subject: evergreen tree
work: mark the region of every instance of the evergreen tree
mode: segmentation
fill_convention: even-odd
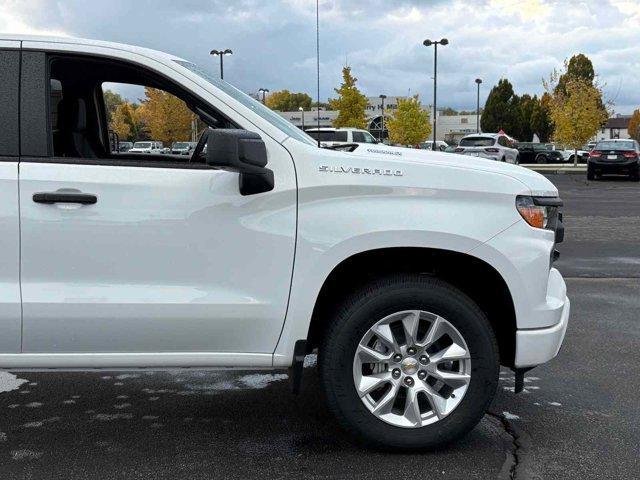
[[[530,121],[531,131],[537,135],[541,142],[545,143],[550,141],[550,138],[553,131],[553,125],[550,114],[549,105],[551,98],[549,94],[545,92],[541,98],[536,104],[533,109]]]
[[[492,88],[485,104],[481,120],[481,127],[483,132],[495,133],[502,129],[505,133],[516,136],[519,132],[519,102],[517,97],[514,93],[512,84],[506,79],[501,79],[496,86]],[[516,134],[512,133],[517,130]]]
[[[334,89],[339,96],[337,99],[330,99],[330,108],[339,112],[337,117],[333,122],[333,127],[350,127],[364,129],[367,125],[367,119],[365,114],[365,110],[368,103],[366,96],[362,94],[356,86],[357,78],[351,76],[351,67],[344,67],[342,71],[343,81],[339,89]]]

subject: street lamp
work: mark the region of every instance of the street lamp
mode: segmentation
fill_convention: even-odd
[[[268,91],[270,90],[263,88],[261,88],[257,91],[261,93],[262,93],[262,103],[265,104],[265,99],[266,93],[270,92]]]
[[[477,108],[476,112],[477,120],[477,133],[480,133],[479,118],[480,117],[479,108],[480,87],[481,82],[482,84],[482,79],[476,77],[475,82],[477,85]]]
[[[210,55],[215,56],[219,56],[220,58],[220,76],[222,80],[224,78],[223,73],[223,57],[226,55],[232,55],[233,51],[229,49],[219,50],[213,49],[215,50],[211,50]]]
[[[434,85],[433,112],[434,116],[433,139],[432,150],[436,150],[436,131],[437,109],[436,94],[437,96],[437,49],[438,45],[446,46],[449,43],[447,39],[445,38],[438,41],[434,41],[427,39],[423,41],[423,45],[427,47],[434,45]]]
[[[386,95],[382,94],[378,96],[381,100],[381,123],[379,139],[380,142],[383,142],[384,132],[384,102],[387,97]]]
[[[300,113],[301,111],[302,125],[302,129],[304,132],[305,128],[305,118],[304,109],[301,105],[299,108]]]

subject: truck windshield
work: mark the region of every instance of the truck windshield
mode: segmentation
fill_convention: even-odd
[[[175,148],[184,149],[189,147],[189,143],[185,142],[176,142],[173,144],[173,148]]]
[[[236,100],[246,107],[254,111],[255,113],[287,135],[297,140],[313,145],[318,143],[301,130],[286,120],[281,116],[268,108],[261,103],[223,80],[213,77],[201,69],[193,63],[179,60],[173,60],[179,65],[194,73],[211,84]]]
[[[135,148],[149,148],[151,147],[151,143],[149,142],[135,142],[134,147]]]

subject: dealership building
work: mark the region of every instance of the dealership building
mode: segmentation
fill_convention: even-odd
[[[464,136],[476,132],[477,119],[475,115],[442,115],[438,112],[436,123],[437,130],[436,134],[437,140],[443,140],[449,143],[457,143]],[[304,129],[319,127],[332,127],[335,119],[338,115],[338,111],[332,110],[314,109],[310,111],[277,112],[282,116],[298,127]],[[378,97],[367,97],[368,103],[365,110],[368,131],[376,138],[388,138],[388,133],[385,125],[382,132],[382,120],[383,108],[382,99]],[[408,97],[389,96],[384,99],[384,114],[386,118],[398,109],[398,98],[404,99]],[[423,108],[432,110],[430,106],[423,106]],[[429,118],[433,118],[432,111]],[[431,135],[428,140],[433,140]]]

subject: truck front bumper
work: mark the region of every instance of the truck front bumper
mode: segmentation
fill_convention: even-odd
[[[525,329],[517,329],[516,336],[515,368],[521,368],[532,367],[549,361],[557,355],[564,339],[570,314],[570,301],[566,294],[566,286],[561,274],[553,267],[549,273],[549,278],[547,288],[546,317],[553,316],[558,320],[550,327]]]

